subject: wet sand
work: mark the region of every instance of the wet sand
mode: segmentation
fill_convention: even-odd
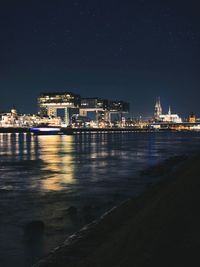
[[[70,245],[64,244],[34,266],[47,267],[63,266],[68,267],[124,267],[157,266],[161,267],[170,266],[200,266],[200,259],[198,255],[200,250],[200,156],[195,156],[187,159],[175,160],[170,160],[158,166],[147,171],[145,175],[163,175],[167,177],[157,185],[149,187],[144,194],[139,197],[129,200],[119,206],[101,219],[101,221],[82,233],[78,233],[80,238],[71,239]]]

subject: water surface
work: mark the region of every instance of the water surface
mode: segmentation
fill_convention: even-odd
[[[26,134],[0,134],[0,256],[0,263],[1,267],[14,266],[27,267],[49,252],[53,248],[60,244],[66,237],[87,223],[97,218],[108,209],[126,199],[143,191],[146,185],[157,179],[140,176],[139,172],[143,169],[155,164],[171,156],[189,153],[200,148],[200,133],[91,133],[89,134],[79,134],[72,136],[34,136]],[[43,234],[33,236],[25,231],[27,223],[35,220],[41,220],[45,225],[45,230]]]

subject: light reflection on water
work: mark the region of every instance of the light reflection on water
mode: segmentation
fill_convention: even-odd
[[[75,231],[85,224],[96,218],[105,211],[125,199],[142,191],[149,180],[138,175],[139,171],[168,157],[200,149],[200,133],[120,133],[112,134],[101,133],[99,134],[83,134],[71,136],[34,136],[26,134],[0,134],[0,239],[5,241],[0,243],[0,261],[2,267],[18,265],[22,267],[28,266],[61,242],[65,236]],[[45,224],[45,234],[36,240],[29,239],[24,232],[24,225],[33,220],[42,220]],[[73,214],[69,213],[69,207],[75,207],[77,212]]]
[[[70,185],[71,184],[75,183],[74,169],[73,156],[73,136],[54,136],[52,139],[52,136],[39,136],[39,143],[41,148],[39,157],[43,162],[48,163],[42,169],[52,173],[52,175],[46,179],[42,179],[41,186],[41,190],[47,190],[49,191],[54,190],[58,191],[63,189],[62,188]]]

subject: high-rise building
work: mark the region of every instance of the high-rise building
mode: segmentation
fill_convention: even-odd
[[[64,116],[65,123],[68,125],[70,121],[70,116],[72,116],[74,110],[77,113],[81,103],[81,99],[79,95],[74,94],[70,92],[56,92],[54,93],[43,93],[38,97],[38,101],[39,111],[41,116],[50,116],[57,117],[57,114],[58,110],[64,110],[65,115]]]
[[[72,116],[77,115],[88,117],[88,113],[92,113],[93,116],[97,124],[100,122],[111,122],[111,114],[119,114],[122,118],[124,114],[129,112],[129,103],[122,101],[112,101],[96,97],[94,98],[82,98],[78,95],[74,94],[70,92],[57,92],[53,93],[43,93],[38,97],[38,101],[39,111],[41,117],[47,116],[52,117],[64,117],[65,125],[70,125]],[[63,113],[64,109],[64,116],[59,116],[59,113]]]
[[[87,113],[92,111],[95,112],[96,112],[96,120],[97,122],[102,120],[107,122],[111,122],[111,114],[120,114],[121,117],[123,117],[122,115],[129,112],[129,103],[122,101],[111,101],[106,99],[96,98],[82,98],[81,101],[80,115],[85,116],[87,116]]]

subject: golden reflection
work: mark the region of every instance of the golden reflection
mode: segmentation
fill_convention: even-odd
[[[34,137],[32,134],[30,137],[30,160],[36,160],[36,152],[35,154],[36,147],[36,143],[34,139]]]
[[[13,143],[12,134],[10,133],[1,133],[0,136],[0,143],[1,147],[0,151],[0,155],[13,155],[15,151],[14,146],[15,144]]]
[[[23,155],[27,155],[27,133],[23,133],[23,149],[22,152],[23,150]]]
[[[19,133],[16,133],[15,136],[15,154],[18,155],[19,153]]]
[[[75,183],[74,167],[73,156],[73,136],[38,136],[39,143],[40,149],[40,157],[44,163],[43,172],[48,171],[41,180],[42,182],[42,189],[45,190],[59,191],[67,187],[68,183],[69,184]]]

